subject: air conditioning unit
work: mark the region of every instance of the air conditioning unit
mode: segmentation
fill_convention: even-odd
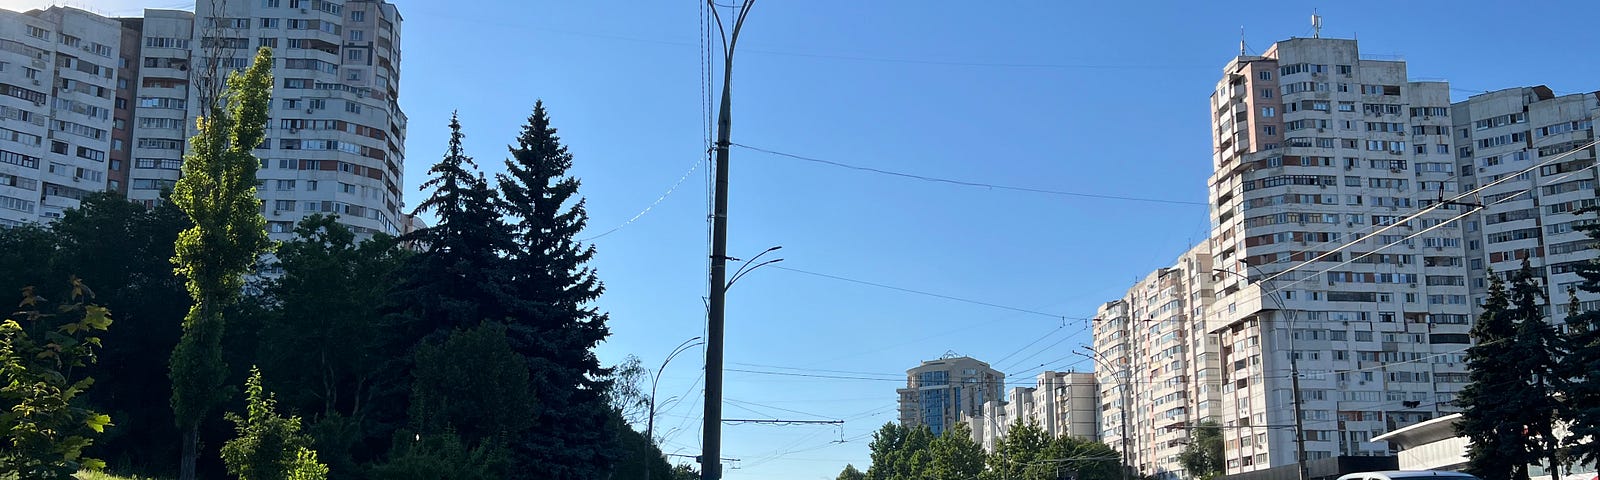
[[[1401,169],[1399,168],[1390,168],[1391,173],[1397,173],[1401,172]]]
[[[301,8],[300,11],[301,14],[309,13],[309,10],[306,8]]]
[[[290,134],[298,133],[298,128],[289,128],[288,130]]]
[[[314,113],[314,109],[310,108],[307,108],[305,112],[305,113],[310,114]]]
[[[1411,288],[1416,288],[1417,286],[1417,284],[1415,283],[1410,283],[1409,286]]]
[[[36,86],[40,86],[41,84],[41,82],[39,80],[35,79],[31,82]]]
[[[1347,165],[1344,168],[1345,171],[1351,171],[1353,168],[1353,166]]]

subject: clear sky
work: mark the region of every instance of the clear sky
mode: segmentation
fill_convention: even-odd
[[[1203,203],[1210,164],[1207,99],[1223,65],[1238,52],[1241,25],[1253,54],[1284,38],[1311,35],[1309,17],[1315,7],[1324,17],[1324,37],[1359,38],[1364,54],[1404,54],[1413,78],[1449,79],[1458,100],[1477,91],[1545,83],[1562,93],[1600,89],[1592,20],[1600,15],[1600,3],[1578,0],[1521,5],[1484,1],[1019,2],[760,0],[750,15],[736,56],[733,140],[740,144],[862,166],[990,184]],[[742,258],[779,244],[784,267],[1044,313],[1026,313],[773,268],[755,271],[730,292],[728,314],[728,368],[800,375],[727,373],[727,417],[847,420],[843,426],[725,426],[725,456],[739,459],[728,479],[832,479],[846,463],[867,466],[869,432],[896,418],[894,389],[904,384],[904,370],[950,351],[989,361],[1024,384],[1042,367],[1088,369],[1068,352],[1089,339],[1080,318],[1206,236],[1205,206],[1082,198],[936,183],[860,172],[737,148],[733,149],[730,254]],[[624,2],[499,0],[447,1],[396,0],[404,17],[399,101],[411,120],[407,144],[408,204],[416,203],[423,173],[442,153],[450,111],[460,111],[469,151],[494,172],[535,99],[543,98],[575,159],[596,235],[622,224],[653,202],[697,164],[705,148],[698,5],[694,0]],[[676,344],[703,332],[707,261],[707,184],[701,164],[673,193],[636,221],[596,241],[613,336],[600,349],[607,363],[634,353],[654,368]],[[661,380],[660,397],[689,397],[665,406],[657,420],[669,453],[698,454],[702,351],[695,349],[675,360]],[[115,15],[137,14],[138,7],[191,7],[175,0],[72,1]],[[0,0],[11,9],[48,4],[40,0]]]

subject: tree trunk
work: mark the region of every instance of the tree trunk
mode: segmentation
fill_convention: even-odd
[[[195,480],[196,476],[196,462],[198,455],[198,426],[192,426],[182,434],[182,451],[180,463],[180,473],[179,480]]]

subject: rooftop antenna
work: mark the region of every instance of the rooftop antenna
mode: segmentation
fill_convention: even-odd
[[[1245,37],[1245,27],[1241,25],[1240,30],[1239,55],[1243,56],[1247,55]]]
[[[1315,8],[1311,17],[1311,21],[1314,31],[1314,38],[1320,38],[1320,31],[1322,27],[1322,20],[1321,16],[1317,14]]]

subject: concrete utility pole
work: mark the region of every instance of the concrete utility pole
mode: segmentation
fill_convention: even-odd
[[[1128,390],[1128,385],[1131,380],[1128,370],[1125,366],[1121,373],[1118,373],[1099,357],[1097,352],[1088,349],[1089,353],[1077,352],[1073,353],[1089,358],[1105,368],[1120,380],[1117,386],[1121,394],[1123,405],[1119,410],[1121,414],[1122,460],[1121,471],[1123,480],[1130,480],[1131,456],[1131,440],[1129,436],[1129,419],[1128,410],[1132,407]]]
[[[1288,320],[1285,325],[1288,329],[1289,359],[1295,434],[1297,454],[1298,480],[1309,480],[1309,472],[1305,447],[1305,433],[1303,421],[1303,402],[1298,365],[1297,351],[1295,347],[1295,334],[1293,330],[1294,312],[1286,308],[1278,292],[1264,282],[1260,287],[1266,291],[1278,308],[1277,315],[1282,316]],[[1231,270],[1221,269],[1213,269],[1214,272],[1228,273],[1239,277],[1247,283],[1252,282],[1248,276]],[[1258,268],[1256,274],[1264,279],[1271,278],[1262,274]],[[1240,262],[1248,269],[1256,268],[1246,263]]]
[[[730,35],[717,12],[718,5],[711,0],[706,1],[722,37],[724,54],[724,72],[718,121],[718,136],[715,144],[716,158],[713,217],[713,229],[708,315],[706,363],[706,383],[703,424],[702,480],[717,480],[721,478],[721,445],[723,370],[727,245],[730,130],[731,84],[734,51],[741,28],[754,0],[744,0],[739,8]]]

